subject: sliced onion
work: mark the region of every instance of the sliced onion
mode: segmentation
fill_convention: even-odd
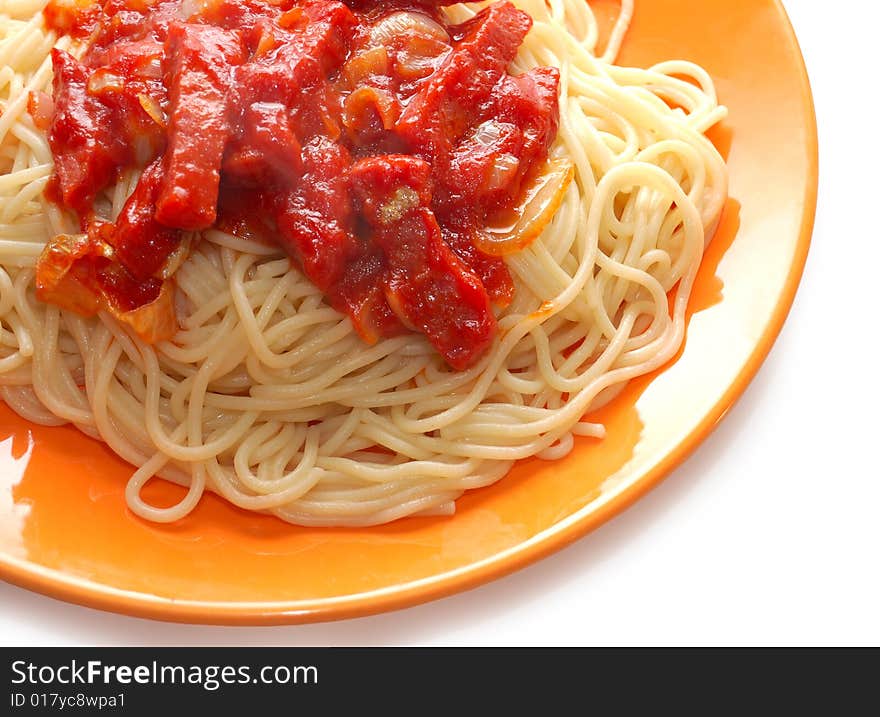
[[[198,11],[200,3],[196,0],[182,0],[177,13],[180,19],[187,20]]]
[[[502,135],[502,126],[497,120],[491,119],[482,123],[474,129],[468,141],[476,144],[483,148],[491,148],[497,145]]]
[[[144,165],[148,163],[155,150],[153,141],[148,135],[140,131],[132,132],[130,140],[132,147],[136,165]]]
[[[58,234],[48,242],[37,263],[36,276],[36,293],[39,300],[85,316],[93,316],[103,305],[119,320],[127,324],[148,344],[173,337],[178,328],[174,306],[174,292],[170,281],[164,281],[157,299],[132,311],[119,311],[111,297],[100,296],[77,277],[75,271],[79,262],[92,260],[99,255],[112,260],[112,249],[105,245],[97,246],[87,234]],[[186,250],[190,243],[185,240]]]
[[[372,87],[361,87],[349,95],[345,100],[343,112],[343,122],[348,129],[358,130],[363,124],[362,118],[368,107],[373,107],[380,120],[384,129],[389,130],[393,128],[400,113],[400,108],[398,103],[388,91]]]
[[[182,0],[177,13],[180,18],[187,21],[195,15],[202,14],[218,4],[218,0]]]
[[[370,45],[375,46],[392,44],[392,40],[411,37],[415,35],[436,39],[444,43],[449,43],[449,36],[445,29],[438,23],[426,15],[418,12],[399,11],[389,14],[377,22],[373,27],[370,34]]]
[[[157,274],[158,278],[167,279],[172,276],[189,256],[193,243],[201,236],[195,232],[182,232],[180,242],[173,252],[168,256],[163,265]]]
[[[67,274],[59,279],[58,283],[51,289],[37,290],[37,298],[41,301],[52,304],[62,309],[87,317],[93,316],[97,313],[99,306],[98,299],[95,294],[75,277],[71,274]]]
[[[396,70],[400,77],[406,80],[414,80],[423,78],[433,73],[442,61],[451,50],[451,46],[444,42],[431,38],[412,36],[403,48],[396,56]]]
[[[42,288],[53,288],[70,269],[77,260],[87,255],[89,250],[89,238],[87,234],[57,234],[49,240],[43,250],[37,264],[36,283],[38,291]]]
[[[442,53],[436,56],[421,56],[415,55],[407,51],[403,51],[398,54],[396,66],[397,74],[404,80],[412,81],[425,78],[435,72],[437,68],[451,48],[449,48]]]
[[[28,96],[28,112],[31,116],[37,129],[47,130],[51,123],[54,112],[54,102],[51,96],[42,91],[31,91]]]
[[[519,170],[520,162],[517,157],[509,153],[505,153],[498,156],[495,160],[490,174],[485,185],[485,190],[492,191],[500,189],[508,186]]]
[[[371,31],[369,45],[374,46],[386,46],[397,49],[395,71],[402,79],[411,81],[423,78],[431,74],[445,55],[451,50],[450,39],[445,29],[438,23],[422,13],[402,11],[389,14],[374,25]]]
[[[84,316],[92,316],[97,312],[99,304],[97,296],[71,273],[75,263],[88,254],[91,242],[86,234],[59,234],[52,238],[45,247],[37,263],[36,272],[36,294],[38,299]]]
[[[349,87],[354,88],[365,79],[373,75],[386,75],[388,70],[388,56],[385,47],[379,46],[353,56],[342,68],[342,74],[347,82]]]
[[[386,286],[384,293],[387,302],[392,311],[406,328],[412,331],[418,331],[418,329],[409,318],[402,302],[396,291],[391,286]]]
[[[136,74],[140,77],[146,79],[163,79],[163,71],[161,57],[160,55],[155,55],[148,58],[138,69]]]
[[[87,84],[87,90],[91,95],[100,94],[106,92],[121,92],[124,87],[124,78],[117,75],[104,68],[95,71],[90,77]]]
[[[154,98],[140,92],[137,97],[140,105],[156,124],[163,128],[166,126],[166,118],[161,108]]]
[[[561,204],[567,189],[574,176],[574,168],[571,162],[566,159],[549,159],[542,172],[525,188],[515,209],[500,211],[489,217],[486,226],[475,236],[474,243],[477,248],[487,254],[498,256],[506,255],[522,250],[538,237],[552,219]]]
[[[172,338],[178,329],[177,319],[175,310],[173,286],[171,281],[165,280],[162,285],[158,297],[150,303],[127,312],[121,312],[113,308],[113,302],[108,302],[110,312],[120,321],[129,325],[142,340],[149,344]]]
[[[266,54],[275,48],[278,44],[273,32],[268,28],[263,30],[257,46],[254,52],[254,58],[260,57]]]
[[[279,26],[285,29],[291,29],[297,27],[303,20],[303,10],[299,7],[293,7],[293,8],[281,14],[278,19]]]

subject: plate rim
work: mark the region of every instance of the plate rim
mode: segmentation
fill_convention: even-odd
[[[796,49],[795,70],[806,101],[806,152],[809,163],[799,235],[785,282],[765,328],[743,366],[714,405],[690,432],[636,481],[598,507],[589,504],[521,543],[459,568],[409,582],[344,596],[284,601],[235,601],[179,600],[108,586],[8,555],[0,555],[0,580],[66,602],[123,615],[180,623],[222,625],[281,625],[343,620],[402,609],[472,589],[523,569],[571,544],[617,516],[667,478],[704,441],[743,394],[771,350],[790,311],[802,277],[812,239],[817,207],[819,172],[818,128],[810,79],[798,38],[782,0],[772,0],[786,33]]]

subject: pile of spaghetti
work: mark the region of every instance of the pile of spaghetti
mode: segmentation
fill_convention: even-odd
[[[129,507],[144,518],[168,523],[189,513],[208,489],[239,506],[305,525],[371,525],[415,514],[449,514],[463,491],[494,483],[523,457],[563,458],[577,436],[603,437],[588,415],[632,380],[669,362],[683,342],[687,301],[703,254],[726,200],[726,166],[704,133],[726,116],[705,70],[680,60],[638,70],[613,64],[634,9],[626,0],[600,55],[598,22],[584,0],[530,0],[448,6],[433,0],[201,0],[110,0],[104,7],[85,1],[8,0],[0,20],[0,396],[18,415],[43,425],[73,424],[136,467],[126,491]],[[185,485],[187,495],[173,507],[152,507],[140,494],[154,475]]]

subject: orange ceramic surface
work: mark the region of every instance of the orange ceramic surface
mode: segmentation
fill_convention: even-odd
[[[126,510],[123,491],[131,469],[104,447],[70,428],[32,427],[0,405],[0,577],[59,598],[110,610],[170,620],[221,623],[282,623],[344,618],[401,607],[472,587],[523,566],[575,540],[616,514],[656,484],[706,436],[746,386],[772,345],[791,304],[807,253],[815,208],[817,176],[816,131],[808,81],[795,38],[781,5],[774,0],[638,0],[635,19],[620,62],[642,66],[662,59],[683,58],[702,63],[716,80],[720,98],[730,109],[730,119],[711,136],[730,162],[730,198],[719,230],[705,258],[694,295],[686,345],[677,360],[659,374],[638,380],[600,414],[609,429],[604,441],[584,440],[561,462],[524,461],[495,486],[465,494],[454,517],[409,519],[370,529],[319,529],[292,527],[270,516],[247,514],[210,495],[185,520],[171,526],[145,523]],[[161,501],[180,489],[155,481],[150,498]],[[613,13],[620,4],[615,0],[594,0],[598,10]]]

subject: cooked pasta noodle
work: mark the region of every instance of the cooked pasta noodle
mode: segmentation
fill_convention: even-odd
[[[35,262],[53,234],[78,230],[60,210],[42,197],[54,165],[47,141],[26,110],[28,91],[51,88],[50,48],[72,46],[42,26],[39,0],[7,0],[0,26],[0,395],[25,420],[48,425],[71,423],[137,467],[125,491],[130,509],[146,519],[168,523],[188,514],[208,489],[246,510],[268,511],[287,521],[307,525],[370,525],[414,514],[449,514],[461,492],[497,482],[517,460],[532,456],[555,460],[570,452],[576,436],[602,437],[603,426],[588,422],[589,412],[614,396],[626,382],[668,363],[683,343],[686,306],[700,261],[726,199],[726,169],[705,132],[725,116],[707,72],[690,62],[669,61],[644,70],[612,65],[632,14],[632,0],[625,0],[603,56],[596,55],[600,31],[589,5],[581,0],[514,0],[535,20],[512,71],[548,64],[560,68],[560,127],[554,150],[572,161],[576,175],[550,225],[532,245],[506,258],[517,288],[515,298],[498,316],[500,337],[479,363],[465,371],[450,370],[421,335],[409,334],[366,345],[350,324],[278,249],[209,229],[175,275],[180,329],[171,340],[148,346],[106,313],[87,319],[36,300],[34,290]],[[186,496],[174,507],[156,508],[141,498],[144,485],[156,475],[189,487]],[[138,177],[129,175],[101,198],[117,214]],[[456,5],[445,10],[456,23],[474,14],[477,6]]]

